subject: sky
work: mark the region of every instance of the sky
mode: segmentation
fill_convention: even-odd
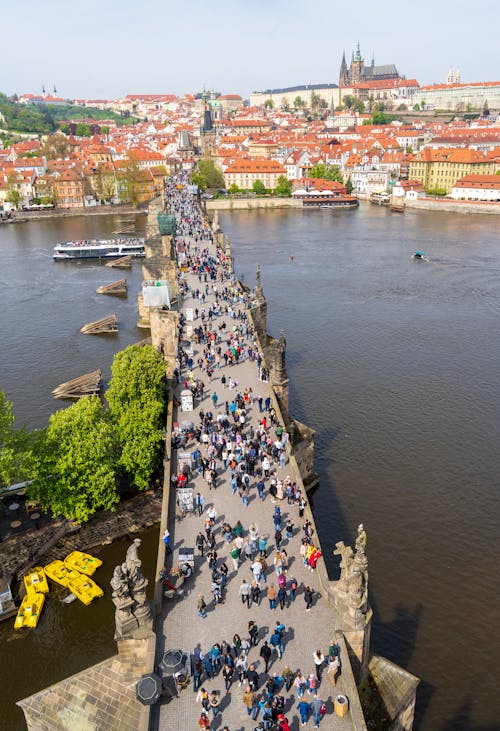
[[[0,90],[5,93],[41,93],[42,84],[68,98],[118,98],[128,93],[192,93],[206,88],[246,96],[253,90],[313,83],[338,83],[339,66],[344,49],[348,60],[358,41],[367,64],[374,51],[376,64],[395,63],[401,75],[418,80],[420,84],[444,83],[449,67],[460,68],[462,81],[500,80],[500,2],[496,0],[376,0],[358,0],[354,2],[334,0],[142,0],[84,0],[75,4],[64,0],[23,0],[22,5],[1,1]]]

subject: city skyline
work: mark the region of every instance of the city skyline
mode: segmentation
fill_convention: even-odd
[[[453,14],[439,4],[423,0],[414,12],[407,8],[405,18],[392,3],[382,2],[374,6],[363,0],[355,9],[336,7],[326,0],[318,0],[311,12],[299,0],[257,0],[251,6],[225,0],[210,4],[200,0],[169,1],[146,0],[140,5],[127,0],[102,6],[97,0],[90,0],[78,10],[77,23],[61,0],[52,0],[43,7],[31,0],[23,4],[23,16],[31,20],[28,31],[39,42],[19,44],[18,33],[5,34],[0,51],[0,61],[3,71],[0,90],[8,94],[40,93],[43,85],[50,91],[55,83],[60,95],[69,98],[118,98],[128,93],[173,93],[179,95],[200,90],[203,86],[248,97],[253,90],[313,83],[337,83],[340,61],[344,50],[348,59],[359,43],[366,63],[370,64],[373,52],[377,64],[395,63],[401,75],[418,80],[421,85],[445,82],[449,67],[460,68],[462,81],[496,80],[500,76],[495,35],[500,21],[500,7],[490,0],[477,0],[473,17],[465,3],[454,3]],[[4,27],[15,28],[19,18],[11,7],[3,8]]]

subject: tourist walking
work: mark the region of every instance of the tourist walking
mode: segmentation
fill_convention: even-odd
[[[303,698],[297,705],[297,709],[300,715],[301,723],[304,726],[308,722],[311,710],[310,704]]]
[[[259,653],[261,658],[265,661],[265,667],[264,672],[267,673],[268,671],[269,665],[272,655],[272,651],[269,646],[267,641],[264,641]]]
[[[198,596],[198,600],[197,605],[198,613],[200,617],[204,618],[208,617],[205,610],[207,605],[204,599],[204,596],[201,592]]]
[[[211,693],[210,698],[210,707],[212,711],[214,721],[220,710],[219,705],[220,703],[217,690],[213,690]]]
[[[305,587],[304,594],[304,599],[306,606],[306,611],[310,611],[313,601],[313,591],[312,589],[309,585]]]
[[[320,683],[322,679],[322,670],[325,658],[322,652],[318,648],[313,654],[314,664],[315,662],[316,677]]]
[[[327,711],[326,705],[320,697],[316,697],[311,704],[311,709],[313,717],[314,728],[318,729],[322,718],[326,713]]]
[[[251,587],[244,578],[239,588],[239,592],[243,604],[247,604],[248,608],[250,608],[251,594]]]
[[[269,609],[272,610],[276,609],[276,605],[277,593],[273,583],[268,588],[267,592],[267,596],[269,603]]]

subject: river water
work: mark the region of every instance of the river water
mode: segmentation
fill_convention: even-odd
[[[134,220],[129,216],[114,215],[60,219],[0,226],[0,330],[2,337],[0,364],[0,387],[14,403],[16,418],[30,427],[42,427],[53,410],[65,407],[67,402],[53,400],[51,390],[60,383],[100,367],[105,379],[109,377],[112,358],[115,353],[144,336],[137,328],[137,295],[142,281],[140,261],[134,262],[131,270],[110,269],[98,262],[52,262],[52,248],[59,241],[107,236],[129,227]],[[0,731],[19,731],[26,728],[22,711],[15,706],[16,701],[107,658],[117,652],[114,640],[114,606],[111,601],[109,584],[114,566],[123,562],[130,541],[123,540],[102,549],[98,554],[104,563],[94,577],[106,595],[87,607],[77,601],[69,605],[63,603],[51,592],[46,602],[38,627],[34,630],[13,631],[13,618],[0,623]],[[142,532],[141,559],[152,592],[158,544],[158,527]],[[112,312],[118,314],[119,334],[110,336],[86,336],[79,333],[80,326]],[[127,300],[94,294],[97,286],[125,277],[128,281],[129,292]],[[136,222],[138,232],[144,231],[145,217],[141,215]]]
[[[286,329],[292,414],[316,429],[316,466],[322,481],[314,496],[316,520],[331,574],[336,578],[337,562],[331,553],[337,539],[352,543],[360,520],[367,529],[371,600],[375,615],[371,647],[423,678],[417,700],[417,727],[423,731],[492,731],[499,728],[500,712],[497,676],[499,609],[498,589],[500,382],[498,365],[500,353],[500,240],[496,218],[408,211],[402,215],[368,204],[353,212],[311,211],[241,212],[221,215],[223,227],[231,236],[237,272],[253,285],[256,263],[261,263],[270,332]],[[0,385],[14,403],[17,418],[31,427],[42,427],[52,410],[65,406],[50,396],[57,384],[98,367],[107,378],[113,354],[138,339],[136,294],[142,281],[139,263],[125,273],[96,263],[52,262],[52,245],[63,240],[108,235],[127,224],[117,216],[50,220],[0,227],[0,330],[2,334]],[[39,628],[24,635],[13,632],[11,620],[0,624],[0,730],[24,729],[23,719],[13,702],[113,654],[113,607],[108,594],[89,608],[48,600]],[[107,337],[80,335],[81,325],[115,311],[119,319],[119,334]],[[95,578],[107,590],[113,566],[123,560],[125,542],[103,549],[104,566]],[[126,276],[130,292],[126,301],[94,294],[96,286]],[[143,557],[150,580],[153,576],[157,531],[146,532]],[[428,252],[430,263],[412,262],[409,255],[417,248]]]
[[[222,229],[230,235],[237,272],[253,286],[257,261],[261,264],[263,286],[268,302],[268,330],[275,335],[286,330],[292,414],[316,430],[316,467],[322,481],[314,496],[315,516],[331,576],[338,577],[338,563],[332,552],[336,540],[353,543],[359,521],[367,530],[371,601],[375,613],[371,648],[423,678],[417,697],[416,728],[426,731],[490,731],[500,728],[498,680],[499,574],[500,364],[500,238],[497,218],[409,211],[401,215],[367,203],[354,212],[308,211],[258,211],[221,214]],[[411,253],[420,248],[428,254],[430,263],[411,261]]]

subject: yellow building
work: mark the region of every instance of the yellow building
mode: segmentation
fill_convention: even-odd
[[[441,189],[450,193],[455,183],[464,176],[474,174],[480,174],[493,175],[500,166],[500,147],[492,151],[485,153],[469,149],[453,149],[443,148],[435,149],[425,148],[410,158],[408,175],[410,179],[418,180],[422,182],[426,190]]]

